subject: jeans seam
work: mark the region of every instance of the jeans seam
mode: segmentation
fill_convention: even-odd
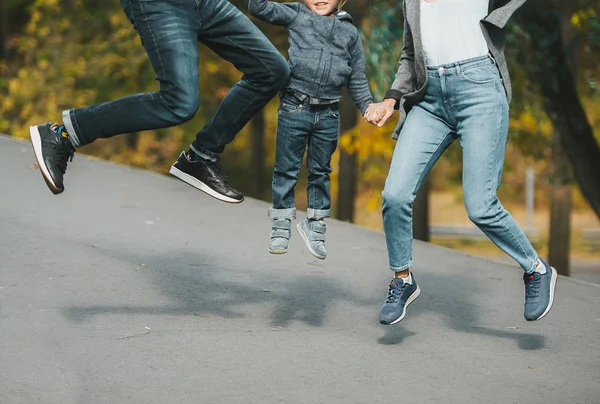
[[[161,74],[164,78],[165,74],[165,70],[163,61],[161,56],[161,52],[159,50],[158,42],[157,42],[153,32],[150,24],[148,20],[147,15],[141,2],[140,1],[139,6],[141,11],[144,17],[145,22],[148,30],[152,38],[156,51],[157,57],[160,63],[161,67]],[[164,96],[163,99],[164,101]]]
[[[390,266],[391,269],[395,271],[402,271],[406,269],[411,266],[413,262],[412,253],[412,237],[411,239],[411,246],[409,260],[408,264],[406,264],[400,267],[396,267]],[[412,195],[416,195],[416,193],[422,182],[425,176],[424,174],[426,170],[424,168],[412,191]],[[443,142],[442,140],[437,146],[436,150],[433,152],[425,165],[426,168],[428,166],[433,158],[437,153],[442,146]],[[411,202],[411,235],[412,233],[412,228],[414,219],[413,215],[412,206]],[[446,137],[453,131],[448,131],[443,138],[445,141]],[[414,198],[413,201],[414,204]]]
[[[250,105],[264,93],[264,90],[259,90],[261,91],[256,92],[254,97],[248,102],[244,108],[240,110],[240,111],[232,121],[230,125],[220,134],[217,143],[220,144],[222,139],[229,128],[238,123],[239,119],[248,109]],[[268,65],[264,64],[261,58],[256,55],[252,52],[242,46],[228,36],[224,39],[237,47],[237,48],[242,50],[249,54],[259,61],[262,66],[266,69],[269,74],[271,74],[271,70]],[[207,32],[212,33],[212,30]]]
[[[315,152],[313,144],[313,142],[310,142],[309,145],[310,150],[312,150],[311,155],[311,161],[313,169],[316,167],[316,163]],[[317,203],[317,198],[316,193],[317,195],[316,189],[316,185],[313,184],[312,188],[313,188],[311,205],[316,207]]]
[[[199,0],[195,0],[196,6],[196,14],[198,19],[199,25],[200,26],[202,26],[202,19],[200,13],[200,5]]]
[[[416,194],[426,175],[425,172],[430,163],[434,157],[438,152],[442,146],[443,142],[442,140],[437,146],[435,151],[431,155],[426,164],[412,192],[412,196],[416,196]],[[413,261],[412,253],[413,248],[412,237],[411,238],[411,246],[410,251],[409,262],[398,269],[395,267],[390,266],[391,269],[397,272],[402,271],[408,268],[412,265]],[[412,234],[412,229],[414,221],[413,208],[414,198],[411,204],[411,236]],[[448,131],[443,138],[445,141],[446,137],[453,131]]]
[[[424,179],[425,175],[424,174],[426,170],[424,169],[421,174],[418,181],[413,190],[412,195],[416,195],[417,192]],[[443,143],[443,141],[437,145],[436,150],[433,152],[425,165],[426,168],[429,165],[433,158],[437,153],[440,149]],[[451,132],[452,134],[452,131],[448,131],[444,137],[443,138],[444,141]]]
[[[504,218],[498,218],[498,212],[493,213],[498,219],[498,221],[508,232],[511,236],[514,242],[519,248],[525,258],[528,258],[527,252],[525,250],[523,246],[510,227],[506,225]],[[493,171],[493,166],[495,162],[494,158],[490,159],[488,179],[487,183],[488,187],[488,197],[496,193],[492,190],[491,186],[491,182]],[[492,150],[496,150],[498,144],[501,125],[502,125],[502,112],[497,116],[499,116],[498,123],[495,133],[494,140],[494,144]],[[502,111],[502,102],[500,98],[500,93],[498,98],[499,100],[498,104],[499,111]],[[504,210],[505,210],[500,201],[498,201]],[[490,205],[488,201],[488,206]]]

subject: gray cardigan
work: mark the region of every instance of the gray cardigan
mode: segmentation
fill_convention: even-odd
[[[424,52],[421,39],[420,22],[420,0],[404,0],[404,28],[403,47],[398,70],[392,88],[386,92],[385,98],[393,98],[397,100],[396,107],[400,113],[399,121],[391,137],[397,139],[411,106],[421,101],[424,96],[427,86],[427,78]],[[481,21],[481,27],[489,49],[497,64],[506,92],[509,103],[512,97],[512,93],[509,74],[504,53],[505,39],[503,30],[513,13],[524,4],[527,0],[490,0],[489,5],[490,14]]]
[[[361,39],[357,29],[353,24],[351,16],[346,12],[340,11],[331,16],[321,16],[308,9],[305,4],[297,2],[278,3],[265,0],[249,0],[249,12],[261,20],[283,26],[289,31],[289,55],[291,71],[289,87],[315,98],[338,101],[342,99],[341,88],[346,85],[353,100],[363,115],[367,107],[373,101],[365,72],[365,59]]]

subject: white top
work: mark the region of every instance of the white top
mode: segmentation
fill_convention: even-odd
[[[456,62],[488,54],[489,50],[479,22],[488,15],[489,0],[437,0],[433,3],[420,0],[420,25],[422,41],[426,59],[426,65],[431,66],[437,66]]]

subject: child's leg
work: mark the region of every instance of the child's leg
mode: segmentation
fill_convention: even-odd
[[[283,253],[287,252],[291,226],[291,221],[295,216],[295,203],[294,188],[297,182],[312,120],[312,114],[294,98],[286,95],[282,97],[277,131],[276,152],[272,185],[272,198],[273,204],[269,212],[272,223],[272,228],[269,249],[271,253]]]
[[[339,128],[339,111],[336,106],[335,108],[326,108],[319,111],[319,120],[316,126],[311,133],[308,141],[307,166],[309,172],[308,177],[307,191],[308,201],[308,208],[307,215],[309,219],[319,220],[330,217],[331,204],[330,189],[331,158],[337,147]]]
[[[330,189],[331,157],[337,147],[339,129],[339,110],[335,107],[318,109],[318,121],[310,135],[308,143],[307,166],[309,172],[307,190],[308,201],[307,220],[298,225],[298,229],[310,252],[316,257],[322,259],[326,258],[325,239],[326,226],[322,219],[330,217],[331,204]]]

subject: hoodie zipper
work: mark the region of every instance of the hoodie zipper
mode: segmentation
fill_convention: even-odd
[[[325,76],[330,77],[331,75],[331,71],[333,67],[332,58],[332,52],[327,53],[329,64],[325,63],[324,70],[321,77],[319,89],[320,94],[324,82]],[[330,33],[329,40],[326,48],[329,49],[333,40],[333,35],[335,30],[336,18],[334,14],[333,18],[333,22],[332,27]],[[325,49],[321,52],[323,52],[323,56],[325,56]]]

